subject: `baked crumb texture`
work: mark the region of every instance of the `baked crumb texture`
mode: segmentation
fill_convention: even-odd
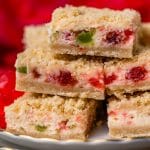
[[[150,137],[150,92],[143,92],[145,93],[130,96],[124,97],[121,98],[123,99],[118,99],[114,97],[108,99],[108,109],[107,107],[108,115],[108,119],[109,135],[113,138],[123,138],[142,137]]]
[[[98,105],[97,101],[74,98],[70,98],[57,96],[44,95],[40,94],[32,94],[26,93],[25,95],[17,99],[14,103],[9,106],[5,107],[5,113],[7,125],[7,131],[17,134],[29,135],[34,137],[38,137],[42,138],[43,137],[66,140],[67,139],[73,139],[86,140],[94,122],[96,113],[96,109]]]
[[[48,40],[48,32],[46,28],[46,24],[42,25],[44,24],[40,25],[33,25],[25,26],[24,30],[23,39],[23,44],[25,45],[25,49],[28,48],[32,48],[45,49],[49,50],[50,48]]]
[[[87,57],[74,57],[70,56],[58,55],[53,56],[50,51],[33,49],[29,49],[19,54],[15,65],[16,69],[16,89],[20,91],[30,92],[37,93],[50,94],[66,96],[72,97],[91,98],[99,100],[104,100],[104,92],[105,88],[104,83],[104,77],[103,64],[99,58],[90,59]]]
[[[130,9],[125,9],[121,11],[117,10],[107,9],[108,8],[103,9],[99,9],[88,7],[81,6],[81,7],[67,6],[63,8],[62,7],[58,8],[53,12],[52,16],[52,20],[51,24],[47,26],[49,31],[49,39],[52,53],[68,54],[77,55],[91,55],[111,57],[126,58],[131,58],[133,55],[133,49],[137,47],[138,39],[140,32],[141,21],[140,14],[134,10]]]
[[[105,81],[107,92],[109,95],[117,93],[132,93],[136,91],[145,91],[150,89],[150,49],[148,48],[144,48],[146,49],[141,48],[141,50],[137,52],[133,59],[116,60],[108,61],[110,62],[105,62],[104,66],[105,74]]]
[[[142,26],[142,30],[141,28],[142,33],[140,39],[140,43],[145,46],[150,47],[150,23],[143,23]]]

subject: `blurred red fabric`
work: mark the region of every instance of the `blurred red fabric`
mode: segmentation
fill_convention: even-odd
[[[39,24],[50,21],[52,12],[56,7],[63,6],[66,4],[69,4],[77,6],[82,5],[91,6],[99,8],[103,8],[106,7],[115,9],[132,8],[137,10],[141,13],[142,17],[142,21],[150,21],[150,0],[0,0],[0,48],[1,56],[0,54],[1,60],[0,58],[1,63],[12,66],[14,64],[16,53],[24,49],[21,40],[22,38],[23,28],[25,25],[34,24]]]

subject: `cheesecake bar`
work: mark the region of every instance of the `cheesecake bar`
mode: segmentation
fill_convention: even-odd
[[[80,55],[91,55],[111,57],[128,58],[132,57],[133,50],[136,46],[138,42],[138,38],[141,24],[140,17],[139,13],[134,10],[130,9],[126,9],[121,11],[117,10],[107,9],[100,9],[82,6],[80,7],[67,6],[63,8],[62,7],[58,8],[53,12],[52,17],[52,21],[50,25],[48,25],[49,34],[49,38],[51,49],[53,53],[65,54]]]
[[[143,23],[142,25],[142,29],[141,27],[142,34],[140,40],[142,45],[150,47],[150,22],[148,23]]]
[[[125,98],[120,99],[114,98],[116,97],[110,97],[112,98],[108,99],[108,119],[109,135],[113,138],[123,138],[142,137],[150,137],[150,92],[142,92],[144,93],[139,93],[132,95],[127,95],[123,97]]]
[[[87,137],[90,132],[94,122],[96,115],[96,109],[98,105],[100,105],[97,101],[89,99],[90,100],[75,98],[71,98],[56,96],[45,95],[39,94],[34,94],[26,93],[26,94],[16,100],[14,103],[9,106],[5,107],[5,115],[7,126],[6,130],[15,134],[29,135],[30,136],[44,138],[51,138],[64,140],[67,139],[73,139],[86,140]]]
[[[42,25],[33,25],[25,26],[24,30],[23,39],[23,43],[25,47],[25,49],[28,48],[34,48],[45,49],[49,50],[50,48],[48,40],[48,32],[46,28],[46,25],[44,24]]]
[[[150,51],[149,47],[148,49],[141,48],[141,50],[136,53],[138,54],[135,54],[135,57],[131,59],[117,60],[112,60],[107,62],[106,61],[104,66],[105,78],[105,83],[108,94],[123,93],[132,93],[136,91],[141,91],[150,90]]]
[[[16,63],[16,89],[20,91],[31,92],[36,93],[51,94],[65,96],[72,97],[91,98],[99,100],[104,100],[104,92],[105,88],[104,83],[104,79],[103,64],[99,58],[92,59],[87,57],[86,58],[76,57],[65,55],[52,55],[51,52],[46,50],[29,49],[22,52],[24,53],[19,54]]]

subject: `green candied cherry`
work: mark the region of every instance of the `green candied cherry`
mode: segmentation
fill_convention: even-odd
[[[80,32],[77,36],[77,40],[76,38],[77,43],[82,44],[80,45],[84,45],[91,44],[93,41],[93,36],[95,32],[95,30],[91,30],[89,31],[84,31]]]
[[[23,73],[26,74],[27,72],[27,67],[25,66],[21,66],[16,69],[19,73]]]
[[[40,132],[44,132],[47,128],[46,126],[42,125],[37,125],[36,124],[35,129]]]

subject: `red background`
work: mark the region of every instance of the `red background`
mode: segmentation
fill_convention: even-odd
[[[15,72],[13,68],[17,53],[23,50],[23,45],[21,41],[22,40],[23,26],[31,24],[39,24],[51,21],[50,20],[52,11],[56,8],[60,6],[64,6],[66,4],[71,4],[77,6],[82,5],[91,6],[95,7],[102,8],[106,7],[115,9],[132,8],[137,10],[141,13],[142,21],[146,22],[150,21],[150,0],[0,0],[0,127],[5,128],[4,117],[4,106],[8,105],[13,102],[14,99],[23,93],[17,92],[14,90],[15,84]]]
[[[137,10],[141,12],[143,22],[144,21],[150,21],[150,0],[0,0],[0,53],[1,51],[0,56],[1,64],[12,65],[14,64],[16,52],[23,50],[23,46],[21,42],[23,29],[24,25],[33,24],[38,24],[46,22],[49,22],[51,17],[51,13],[56,7],[63,6],[66,4],[70,4],[78,6],[79,5],[83,5],[92,6],[100,8],[107,7],[115,9],[132,8],[136,9]]]

